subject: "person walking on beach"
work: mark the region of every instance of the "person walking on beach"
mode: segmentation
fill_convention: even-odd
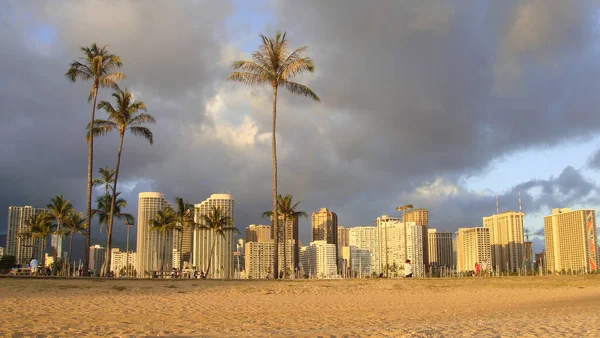
[[[475,277],[478,277],[480,272],[480,266],[478,262],[476,262],[475,265]]]
[[[488,269],[487,260],[483,260],[481,267],[483,277],[487,277],[488,273]]]
[[[410,260],[406,260],[406,261],[404,265],[404,277],[407,278],[412,278],[413,274],[411,262]]]

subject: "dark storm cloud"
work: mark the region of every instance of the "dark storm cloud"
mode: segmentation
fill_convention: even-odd
[[[422,206],[431,206],[433,215],[449,214],[440,228],[447,229],[476,224],[496,207],[492,196],[465,193],[437,202],[435,189],[448,189],[468,175],[478,175],[496,158],[533,147],[545,147],[597,133],[600,123],[597,112],[600,68],[597,56],[597,1],[474,1],[470,2],[418,1],[314,1],[274,3],[276,26],[287,29],[293,46],[310,45],[308,54],[316,60],[317,72],[297,79],[311,86],[324,100],[318,104],[282,92],[279,107],[280,192],[293,194],[307,213],[326,206],[337,212],[341,223],[348,225],[369,224],[382,213],[389,213],[409,195]],[[63,1],[40,4],[16,2],[0,5],[0,75],[1,123],[0,128],[0,219],[5,219],[8,205],[45,205],[51,196],[64,192],[83,211],[85,196],[86,145],[82,139],[90,108],[86,101],[89,83],[70,84],[63,78],[68,62],[79,55],[78,47],[92,42],[109,43],[111,50],[122,57],[129,87],[159,121],[153,128],[156,142],[153,146],[131,137],[126,140],[120,189],[130,202],[127,211],[136,214],[137,192],[151,190],[163,192],[171,202],[178,195],[198,204],[213,192],[233,193],[236,203],[236,225],[241,229],[250,223],[265,222],[259,215],[270,206],[270,99],[268,89],[248,90],[240,84],[223,84],[231,61],[240,57],[226,32],[225,19],[232,9],[228,2]],[[572,168],[555,178],[533,184],[558,200],[528,200],[524,205],[586,202],[597,188]],[[116,134],[97,139],[95,168],[115,165]],[[446,183],[425,194],[421,188],[437,181]],[[308,238],[310,221],[301,221],[304,242]],[[219,96],[224,106],[207,113],[207,104],[217,105]],[[527,188],[521,187],[524,200],[530,198]]]

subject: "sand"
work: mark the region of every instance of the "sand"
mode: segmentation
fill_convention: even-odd
[[[387,336],[442,337],[473,336],[484,337],[513,336],[578,336],[600,337],[600,276],[552,276],[548,277],[513,277],[478,279],[388,280],[320,280],[281,281],[153,280],[58,279],[0,278],[0,336],[83,336],[212,336],[216,337],[241,336]]]

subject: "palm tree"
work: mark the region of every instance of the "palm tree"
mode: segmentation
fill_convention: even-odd
[[[284,252],[284,265],[287,261],[287,220],[296,220],[301,217],[309,218],[306,212],[298,210],[297,209],[300,202],[293,203],[293,197],[291,194],[287,194],[283,197],[280,193],[278,196],[278,211],[279,215],[282,215],[283,221],[283,230]],[[272,217],[274,212],[268,211],[263,213],[262,217]],[[296,255],[298,255],[298,252],[296,252],[297,242],[298,238],[295,239],[294,250]],[[286,275],[289,267],[286,266],[284,269],[284,276]],[[274,236],[277,237],[278,233]]]
[[[108,228],[110,216],[111,208],[111,204],[113,200],[111,193],[104,195],[97,198],[97,208],[93,210],[92,215],[98,217],[98,221],[100,225],[100,233],[104,225]],[[121,209],[126,207],[127,203],[125,199],[118,197],[121,192],[117,192],[116,195],[117,196],[114,208],[114,217],[121,220],[130,217],[134,217],[129,214],[121,212]],[[105,258],[103,266],[102,267],[101,276],[107,276],[110,272],[110,260],[107,260],[106,257],[111,255],[107,250],[105,254]],[[107,237],[108,235],[108,229],[107,231]]]
[[[73,211],[73,207],[69,200],[64,199],[62,195],[56,196],[51,199],[51,203],[47,205],[48,212],[50,216],[56,223],[55,233],[56,243],[56,247],[54,251],[54,265],[58,262],[59,241],[62,241],[62,231],[61,227],[64,221],[68,218],[70,213]],[[57,269],[56,268],[51,272],[55,275]]]
[[[125,214],[124,221],[124,225],[127,226],[126,248],[126,268],[127,266],[126,272],[128,278],[129,276],[130,269],[129,266],[129,240],[130,228],[135,225],[134,224],[134,220],[133,216],[129,214]]]
[[[110,190],[114,183],[115,179],[115,170],[107,167],[103,168],[100,168],[99,171],[100,177],[93,180],[92,183],[93,186],[104,186],[105,190],[105,194],[109,194]]]
[[[73,258],[72,257],[72,244],[73,238],[75,234],[84,234],[86,229],[86,221],[83,217],[83,214],[80,212],[76,212],[75,210],[71,210],[67,217],[64,221],[64,228],[66,231],[65,233],[69,235],[70,239],[69,240],[69,259]]]
[[[41,266],[44,267],[46,266],[45,262],[46,246],[47,239],[54,231],[53,227],[51,223],[51,216],[47,213],[43,212],[35,215],[27,220],[28,231],[31,236],[35,238],[40,238],[42,243],[42,262]]]
[[[142,125],[157,122],[152,115],[145,113],[139,113],[146,110],[146,106],[144,102],[134,100],[132,95],[127,89],[123,90],[117,90],[111,95],[116,99],[117,109],[110,102],[103,100],[98,105],[98,109],[104,109],[108,115],[108,120],[99,119],[94,121],[94,126],[88,124],[88,131],[93,129],[93,133],[88,133],[88,139],[92,139],[91,135],[97,136],[106,134],[114,129],[118,130],[120,139],[115,170],[114,183],[112,186],[112,196],[116,197],[116,192],[120,167],[121,156],[122,152],[125,133],[129,130],[134,136],[141,136],[153,144],[153,135],[150,129]],[[107,235],[106,256],[105,261],[110,265],[113,221],[115,208],[115,199],[111,199],[110,213],[107,226]]]
[[[217,238],[217,235],[221,236],[224,238],[227,232],[239,233],[239,231],[233,226],[232,222],[232,218],[227,215],[224,210],[219,207],[213,207],[209,210],[208,214],[202,215],[203,224],[202,227],[207,228],[213,232],[213,237],[209,259],[206,274],[208,277],[211,266],[211,264]]]
[[[70,81],[75,82],[79,79],[84,81],[93,80],[92,88],[88,96],[88,103],[92,100],[92,106],[90,122],[90,127],[93,131],[93,126],[95,118],[96,101],[99,87],[111,87],[116,88],[119,81],[125,79],[125,75],[121,72],[114,72],[115,69],[121,67],[122,63],[118,55],[112,54],[107,50],[107,46],[98,47],[95,42],[89,47],[81,47],[84,56],[72,62],[69,66],[69,68],[65,75]],[[89,258],[89,251],[91,236],[90,228],[90,223],[92,216],[92,183],[93,161],[93,136],[88,139],[88,157],[87,180],[86,211],[86,229],[85,240],[84,271],[88,272]]]
[[[269,84],[272,88],[273,92],[272,115],[272,164],[273,178],[272,201],[274,233],[277,233],[277,221],[278,217],[277,204],[277,167],[276,144],[276,114],[278,87],[285,87],[292,93],[311,98],[317,102],[321,100],[311,89],[304,85],[290,81],[295,75],[314,71],[314,65],[312,59],[303,55],[307,49],[306,45],[288,53],[288,41],[285,33],[277,32],[274,38],[268,38],[260,33],[262,43],[258,50],[252,52],[252,60],[237,61],[233,63],[234,72],[229,75],[227,79],[243,83],[251,86],[265,84]],[[278,240],[276,235],[274,241],[274,271],[278,271]]]
[[[167,236],[169,232],[174,230],[178,226],[176,214],[172,207],[168,206],[165,208],[157,212],[156,218],[149,221],[150,229],[162,235],[162,254],[161,269],[163,273],[165,271],[166,255],[166,246]]]
[[[180,197],[176,197],[175,202],[177,222],[179,223],[182,234],[180,237],[180,242],[178,245],[182,252],[181,258],[181,264],[180,268],[183,268],[183,263],[186,259],[189,260],[189,253],[183,253],[183,242],[185,236],[188,240],[192,240],[190,234],[191,234],[193,227],[195,223],[193,218],[194,212],[194,206],[187,201],[185,201]],[[191,242],[186,244],[191,245]]]

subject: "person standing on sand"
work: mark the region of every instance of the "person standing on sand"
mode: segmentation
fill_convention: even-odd
[[[413,275],[411,262],[410,260],[406,260],[404,267],[404,277],[407,278],[412,278]]]
[[[487,277],[488,271],[488,269],[487,260],[483,260],[481,267],[482,273],[484,277]]]
[[[475,277],[478,277],[480,272],[480,266],[478,262],[476,262],[475,265]]]

